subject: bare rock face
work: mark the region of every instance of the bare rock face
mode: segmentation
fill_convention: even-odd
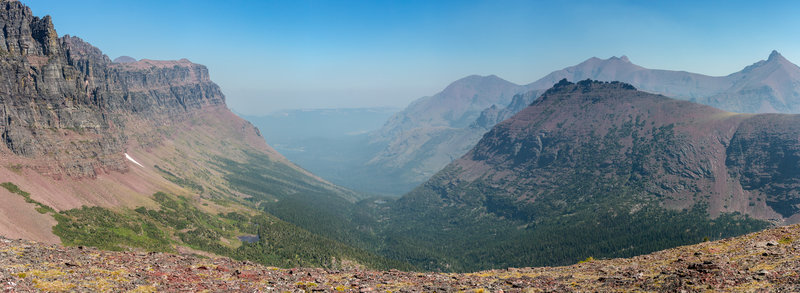
[[[93,177],[106,171],[127,171],[122,154],[129,143],[145,144],[152,143],[153,137],[143,134],[144,130],[129,126],[152,123],[157,126],[162,119],[179,119],[186,114],[209,107],[224,107],[225,99],[218,86],[211,82],[206,67],[187,61],[159,61],[145,60],[128,63],[114,63],[98,49],[76,37],[66,36],[59,38],[48,15],[42,18],[34,16],[29,8],[17,1],[0,1],[0,21],[5,28],[0,35],[0,137],[3,143],[0,153],[5,152],[31,159],[31,168],[56,178],[73,177]]]
[[[773,114],[769,115],[759,115],[745,121],[741,124],[732,138],[727,148],[725,161],[733,177],[739,179],[744,190],[766,195],[765,201],[767,205],[784,218],[788,219],[800,213],[800,157],[800,147],[798,143],[800,118],[795,115],[786,115]]]

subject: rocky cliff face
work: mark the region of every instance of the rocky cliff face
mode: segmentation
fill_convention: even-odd
[[[26,200],[36,201],[62,214],[83,206],[112,208],[154,206],[153,193],[164,192],[190,198],[204,209],[213,209],[208,199],[242,202],[245,197],[255,202],[283,198],[300,193],[353,201],[358,195],[326,182],[291,163],[271,148],[253,125],[232,113],[225,105],[225,98],[219,87],[210,80],[206,67],[185,60],[171,61],[144,60],[114,63],[98,49],[76,37],[58,36],[49,17],[35,17],[29,8],[17,1],[0,1],[0,99],[0,183],[13,184],[30,194],[30,199],[21,200],[10,193],[0,194],[8,204],[0,205],[0,234],[52,242],[58,239],[50,230],[55,221],[52,214],[37,212]],[[242,209],[257,212],[255,203]],[[20,221],[30,222],[21,226]]]
[[[132,63],[114,64],[98,49],[76,37],[58,37],[49,16],[41,18],[34,16],[29,8],[17,1],[2,1],[0,5],[0,20],[4,28],[0,38],[0,128],[5,152],[29,159],[28,167],[56,178],[75,177],[93,177],[106,172],[127,170],[123,154],[130,143],[152,144],[154,138],[133,127],[132,120],[144,119],[157,125],[165,119],[180,119],[184,114],[212,107],[224,107],[225,99],[218,86],[211,82],[206,67],[184,60],[167,62],[144,60]]]
[[[756,195],[759,201],[758,195],[762,195],[765,202],[770,208],[788,222],[793,223],[800,222],[800,165],[800,147],[798,143],[800,136],[800,117],[793,115],[772,114],[755,116],[744,121],[740,124],[727,146],[726,151],[725,164],[732,178],[739,181],[744,191]]]

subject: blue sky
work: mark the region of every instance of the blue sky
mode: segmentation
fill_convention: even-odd
[[[103,50],[112,59],[121,55],[152,59],[188,59],[208,66],[213,80],[221,86],[231,108],[244,114],[260,114],[291,108],[367,107],[380,106],[402,107],[422,96],[434,94],[456,79],[472,74],[494,74],[518,84],[530,83],[552,71],[576,64],[594,56],[602,58],[626,55],[636,64],[649,68],[683,70],[712,75],[727,75],[768,56],[773,48],[792,61],[800,63],[800,1],[497,1],[311,1],[307,0],[263,1],[145,0],[135,1],[81,0],[21,0],[40,16],[51,14],[59,34],[77,35]]]

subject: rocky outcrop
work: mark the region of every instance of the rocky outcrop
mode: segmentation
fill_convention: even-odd
[[[49,16],[41,18],[34,16],[29,8],[17,1],[2,1],[0,5],[0,21],[5,28],[0,36],[0,128],[4,147],[0,152],[6,152],[29,159],[28,167],[56,178],[75,177],[91,177],[111,171],[125,172],[127,168],[122,155],[130,143],[147,145],[157,143],[157,137],[143,132],[144,124],[160,125],[166,120],[180,119],[185,114],[211,107],[224,107],[225,99],[218,86],[211,82],[206,67],[187,61],[159,61],[145,60],[127,63],[114,63],[98,49],[78,38],[70,36],[58,37]]]

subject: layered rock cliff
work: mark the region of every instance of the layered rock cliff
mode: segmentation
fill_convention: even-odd
[[[49,16],[41,18],[34,16],[29,8],[17,1],[5,1],[0,4],[0,20],[4,29],[0,37],[0,131],[4,147],[2,151],[30,159],[29,167],[56,178],[74,177],[94,177],[102,173],[127,170],[123,154],[131,142],[146,145],[154,143],[152,136],[125,128],[132,118],[149,120],[156,124],[166,119],[180,119],[184,114],[212,107],[224,107],[225,99],[218,86],[210,81],[207,68],[187,61],[158,61],[144,60],[132,63],[114,63],[98,49],[76,37],[58,37]]]
[[[113,62],[98,49],[76,37],[58,36],[49,17],[38,18],[19,1],[0,1],[0,93],[0,182],[18,187],[31,197],[24,200],[10,190],[0,192],[4,205],[0,205],[0,235],[51,242],[58,241],[50,229],[55,222],[52,213],[39,213],[29,202],[35,201],[52,209],[61,216],[83,206],[109,208],[115,210],[157,206],[152,194],[164,192],[192,199],[192,203],[215,215],[231,208],[218,206],[212,200],[238,204],[236,209],[259,214],[257,203],[302,193],[341,201],[354,200],[357,194],[331,184],[296,166],[272,149],[254,126],[232,113],[225,105],[225,98],[218,86],[211,81],[207,67],[184,60],[168,61],[141,60],[132,62]],[[238,240],[223,240],[211,236],[213,242]]]

